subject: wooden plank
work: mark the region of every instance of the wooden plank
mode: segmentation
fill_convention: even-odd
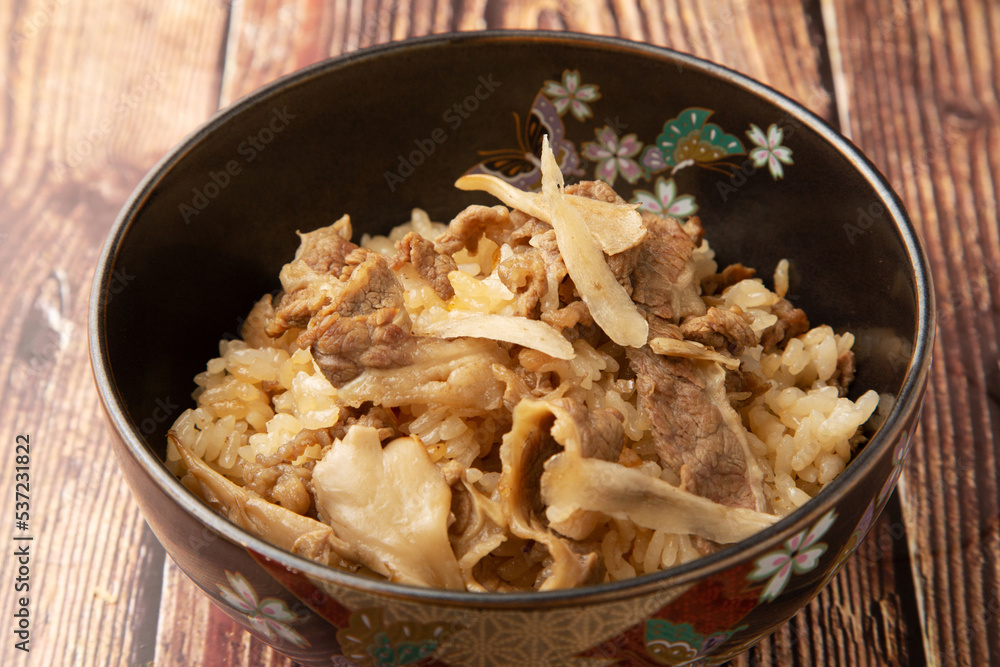
[[[32,664],[131,664],[152,659],[148,630],[158,605],[162,551],[148,532],[117,470],[90,372],[86,336],[87,305],[94,263],[111,222],[142,174],[175,142],[215,108],[218,88],[217,60],[227,16],[225,8],[212,3],[163,6],[151,0],[117,3],[113,12],[100,0],[61,2],[29,0],[0,6],[0,29],[5,41],[0,57],[5,96],[0,111],[0,253],[4,284],[0,297],[0,430],[2,457],[12,467],[16,434],[31,436],[30,529],[21,532],[7,519],[2,534],[10,545],[13,534],[33,535],[30,590]],[[14,649],[9,632],[0,649],[0,664],[24,664],[28,655]],[[14,610],[14,586],[4,586],[0,598],[5,617]],[[13,503],[14,474],[0,478],[0,494]],[[17,571],[11,547],[0,558],[3,575]]]
[[[1000,298],[1000,230],[997,213],[997,192],[1000,185],[998,78],[1000,5],[972,0],[830,3],[842,41],[847,98],[852,111],[850,130],[855,141],[870,154],[895,185],[926,242],[935,276],[939,321],[931,384],[925,403],[922,426],[901,489],[928,658],[932,664],[986,665],[1000,662],[1000,536],[996,466],[1000,444],[998,348],[998,305]]]
[[[482,29],[564,29],[593,34],[615,35],[690,52],[741,71],[780,89],[822,116],[830,116],[830,93],[823,85],[821,39],[813,20],[800,3],[783,0],[765,3],[736,0],[715,3],[704,0],[466,0],[454,3],[426,0],[347,0],[326,5],[303,0],[282,3],[275,0],[235,0],[220,105],[226,105],[278,77],[325,58],[386,41],[440,32]]]
[[[292,667],[296,664],[255,639],[213,604],[205,594],[168,558],[164,566],[163,579],[164,596],[160,610],[160,618],[155,665],[161,667],[198,665],[202,667],[228,667],[234,665],[258,667]]]

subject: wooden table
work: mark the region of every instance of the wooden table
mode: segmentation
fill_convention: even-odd
[[[1000,455],[1000,247],[997,202],[1000,174],[1000,6],[995,0],[342,0],[120,0],[22,0],[0,4],[0,80],[5,94],[0,103],[0,379],[0,440],[6,472],[1,479],[3,539],[13,545],[15,436],[27,433],[31,443],[31,654],[16,651],[12,634],[16,564],[11,547],[0,558],[0,663],[43,665],[290,665],[229,621],[179,572],[149,532],[117,471],[90,371],[86,339],[87,302],[95,260],[115,215],[140,178],[168,149],[218,109],[287,72],[359,47],[428,33],[489,28],[543,28],[616,35],[695,53],[769,83],[830,121],[870,156],[894,184],[925,240],[935,274],[940,320],[931,380],[913,453],[894,499],[858,553],[824,592],[789,624],[733,663],[743,665],[1000,664],[1000,559],[997,460]]]

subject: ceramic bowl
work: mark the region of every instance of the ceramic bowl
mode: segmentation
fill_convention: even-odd
[[[674,664],[720,661],[746,649],[788,620],[825,586],[848,559],[884,507],[906,458],[927,377],[934,321],[928,264],[906,212],[882,176],[854,146],[805,108],[758,82],[687,55],[616,39],[553,33],[490,32],[439,36],[381,46],[323,62],[280,79],[217,114],[165,157],[140,184],[113,226],[96,271],[90,314],[90,346],[94,371],[123,473],[147,522],[172,558],[221,608],[264,642],[305,665],[421,665]],[[565,591],[528,594],[479,594],[420,589],[372,580],[320,566],[279,550],[230,524],[189,493],[163,466],[166,430],[191,401],[192,379],[216,353],[219,338],[238,335],[243,317],[260,295],[278,289],[277,274],[298,247],[295,231],[323,227],[349,211],[357,232],[384,233],[417,206],[444,220],[485,195],[456,191],[455,178],[471,170],[490,170],[525,188],[538,184],[537,148],[544,132],[564,149],[563,169],[574,179],[604,177],[626,198],[641,197],[675,215],[700,214],[721,266],[738,260],[768,276],[782,257],[792,261],[791,294],[812,320],[855,332],[858,371],[851,396],[873,388],[891,405],[868,425],[869,440],[844,473],[804,507],[753,537],[690,564],[633,580]]]

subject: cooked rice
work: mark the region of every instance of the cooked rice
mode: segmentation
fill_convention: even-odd
[[[294,341],[301,330],[294,329],[273,340],[263,332],[269,296],[255,305],[243,330],[243,340],[220,340],[219,353],[195,379],[197,408],[186,410],[172,427],[177,438],[213,468],[238,484],[244,483],[241,461],[252,463],[276,450],[304,429],[324,429],[338,422],[337,392],[314,363],[309,349],[299,349]],[[870,390],[855,401],[841,397],[831,383],[839,356],[852,348],[854,336],[820,325],[791,340],[783,350],[764,355],[761,346],[745,351],[741,360],[772,383],[772,388],[739,411],[765,475],[765,492],[775,514],[784,515],[803,505],[845,469],[859,438],[858,429],[878,406],[879,396]],[[612,407],[623,413],[628,451],[621,457],[643,473],[678,484],[677,474],[660,466],[650,435],[650,419],[636,407],[635,381],[617,377],[620,365],[607,349],[595,349],[586,341],[576,340],[574,359],[562,360],[525,348],[517,358],[526,369],[558,374],[560,390],[591,408]],[[433,461],[455,460],[467,470],[467,479],[488,497],[496,492],[500,473],[477,470],[475,461],[488,452],[502,426],[503,414],[439,406],[412,406],[404,410],[400,428],[425,444]],[[667,568],[701,556],[690,536],[663,533],[606,517],[588,540],[599,542],[609,580],[615,581]],[[484,238],[474,256],[463,250],[456,257],[461,273],[451,281],[461,308],[470,312],[508,315],[515,296],[497,279],[495,266],[507,250]],[[738,306],[754,316],[753,329],[759,334],[778,319],[770,310],[788,289],[788,263],[782,260],[774,277],[776,291],[769,290],[759,278],[747,279],[727,289],[720,298],[726,306]],[[443,317],[442,299],[406,265],[398,275],[405,289],[405,305],[415,323]],[[412,230],[433,241],[447,226],[430,221],[426,213],[416,209],[410,222],[395,228],[389,236],[363,237],[362,245],[388,255],[395,254],[395,242]],[[527,559],[491,555],[503,577],[513,583],[526,576]],[[696,282],[718,270],[713,251],[704,240],[693,257]],[[172,441],[167,448],[167,464],[178,476],[186,473]],[[322,458],[320,446],[308,447],[294,464],[299,465]],[[503,545],[494,553],[505,554]]]

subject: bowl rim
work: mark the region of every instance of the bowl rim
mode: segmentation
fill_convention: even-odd
[[[93,376],[108,419],[127,450],[153,482],[186,512],[231,542],[316,580],[380,596],[441,605],[487,609],[560,607],[588,603],[610,602],[686,585],[757,557],[806,524],[813,524],[823,512],[839,504],[867,469],[891,444],[908,435],[903,431],[920,408],[930,364],[935,325],[934,295],[928,259],[903,205],[883,175],[857,147],[819,116],[775,89],[727,67],[679,51],[616,37],[557,31],[489,30],[483,31],[435,34],[377,45],[327,59],[282,76],[216,112],[162,157],[139,182],[113,223],[99,257],[91,289],[88,316],[88,338]],[[483,593],[425,588],[368,578],[322,565],[280,549],[229,522],[188,491],[165,467],[125,415],[122,398],[115,387],[106,350],[108,337],[105,327],[106,301],[118,249],[159,179],[180,163],[193,148],[230,119],[291,87],[304,85],[326,73],[398,53],[418,53],[424,49],[447,48],[448,44],[498,41],[556,43],[611,52],[629,52],[700,73],[756,95],[810,129],[842,155],[864,177],[886,209],[908,255],[916,299],[916,327],[910,361],[895,402],[875,435],[842,473],[804,506],[750,537],[692,562],[626,580],[557,591],[510,593]]]

